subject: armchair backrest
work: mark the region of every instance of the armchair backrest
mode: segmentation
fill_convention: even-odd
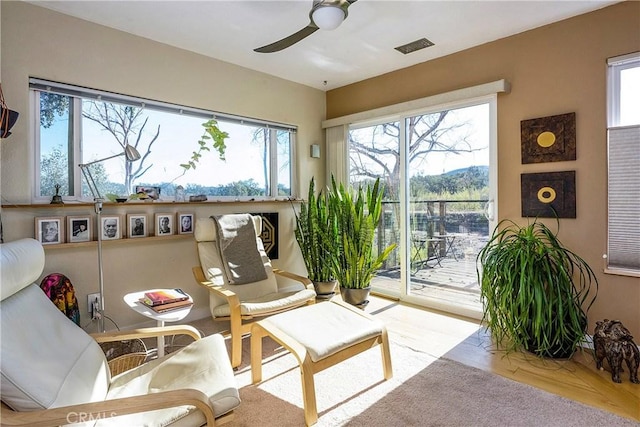
[[[110,374],[105,356],[98,344],[84,331],[57,309],[34,281],[41,275],[44,267],[44,251],[40,243],[33,239],[23,239],[1,245],[0,318],[1,335],[0,348],[0,386],[2,390],[2,401],[16,411],[27,411],[104,400],[110,383]]]
[[[205,276],[215,284],[230,289],[239,296],[240,301],[258,298],[278,291],[278,287],[271,263],[267,255],[260,237],[262,230],[262,217],[252,214],[253,223],[256,235],[256,244],[267,274],[267,279],[251,283],[238,285],[230,284],[226,275],[225,270],[217,241],[218,233],[216,222],[210,217],[197,218],[195,223],[194,236],[196,240],[200,264]],[[210,306],[211,310],[217,306],[228,303],[225,299],[217,297],[214,293],[210,293]]]

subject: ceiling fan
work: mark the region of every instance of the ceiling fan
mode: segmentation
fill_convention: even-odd
[[[319,29],[328,30],[332,30],[338,27],[348,16],[347,8],[358,0],[313,0],[312,8],[309,14],[310,22],[307,26],[295,33],[289,36],[268,45],[254,49],[255,52],[262,53],[271,53],[280,51],[298,42],[312,34]]]

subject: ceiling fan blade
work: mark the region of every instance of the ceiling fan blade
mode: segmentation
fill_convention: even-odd
[[[265,46],[258,48],[254,49],[255,52],[262,53],[272,53],[280,51],[298,42],[312,34],[318,30],[317,26],[311,22],[307,26],[295,33],[287,37]]]

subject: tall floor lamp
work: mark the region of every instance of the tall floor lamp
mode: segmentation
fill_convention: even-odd
[[[98,188],[90,171],[89,166],[114,158],[125,155],[127,161],[135,161],[141,158],[140,153],[131,145],[127,144],[123,153],[118,154],[101,159],[79,165],[91,192],[94,198],[94,207],[97,218],[98,232],[97,234],[98,238],[97,242],[98,254],[98,272],[100,300],[99,313],[99,327],[102,332],[105,332],[105,318],[104,313],[105,309],[104,296],[103,268],[101,219],[102,205],[104,200]]]

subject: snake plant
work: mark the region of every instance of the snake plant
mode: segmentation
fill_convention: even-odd
[[[343,184],[337,185],[333,176],[332,183],[328,196],[328,200],[330,215],[334,215],[337,226],[338,238],[334,243],[325,238],[324,242],[329,245],[332,254],[331,265],[334,276],[342,288],[361,289],[369,287],[371,280],[396,245],[392,244],[377,254],[374,243],[376,230],[379,223],[382,210],[382,187],[378,178],[373,186],[367,185],[366,189],[360,187],[356,190]]]
[[[570,357],[581,341],[585,340],[587,324],[587,312],[597,296],[598,282],[594,272],[582,258],[564,246],[550,229],[536,219],[533,223],[522,227],[507,219],[499,223],[486,246],[477,254],[480,265],[477,270],[484,310],[483,318],[497,344],[509,352],[523,348],[541,357]]]
[[[314,282],[330,282],[333,278],[330,260],[331,256],[330,247],[336,247],[329,242],[336,242],[338,234],[336,222],[329,212],[327,198],[322,191],[316,197],[315,190],[315,181],[313,177],[310,182],[307,201],[301,204],[300,213],[296,215],[296,223],[295,236],[302,253],[303,258],[308,274],[308,278]]]

